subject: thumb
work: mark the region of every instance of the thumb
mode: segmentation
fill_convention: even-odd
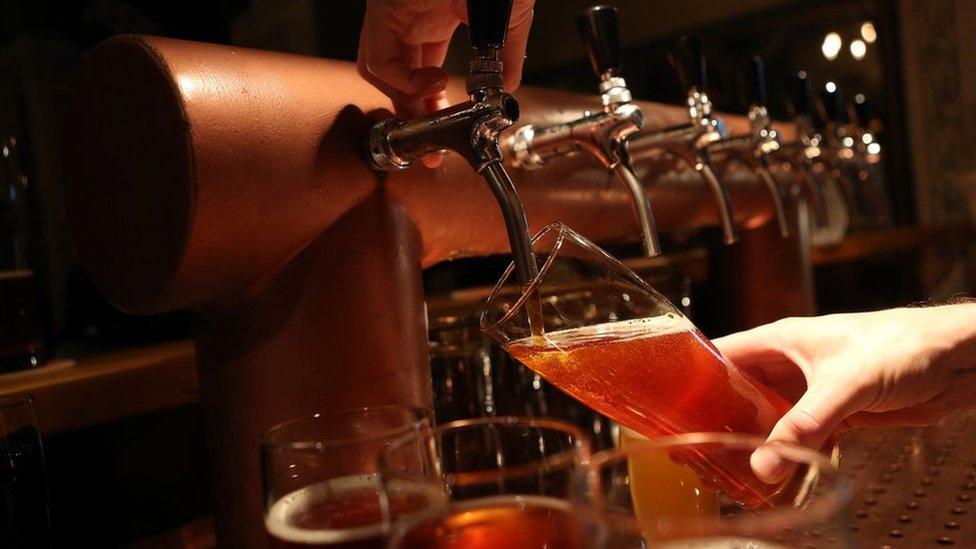
[[[767,442],[782,442],[799,445],[819,451],[841,422],[856,410],[858,395],[853,383],[838,383],[835,387],[824,388],[820,385],[812,385],[795,404],[776,424],[767,438]],[[750,461],[753,470],[759,478],[768,483],[776,483],[782,481],[790,471],[790,465],[773,447],[763,446],[753,452]]]

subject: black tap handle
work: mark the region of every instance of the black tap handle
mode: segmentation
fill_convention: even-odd
[[[848,115],[855,121],[857,125],[863,128],[868,128],[870,122],[873,117],[873,110],[871,105],[864,95],[859,93],[854,96],[853,101],[849,104]]]
[[[745,60],[736,74],[735,81],[739,103],[748,109],[754,106],[767,107],[767,86],[762,58],[758,56],[753,56]]]
[[[787,106],[791,117],[805,116],[809,117],[813,115],[813,96],[811,80],[806,71],[800,70],[789,78],[787,84],[788,93],[787,100]]]
[[[842,97],[842,93],[839,87],[835,84],[831,86],[826,86],[820,90],[817,105],[821,115],[825,121],[832,122],[836,124],[846,124],[849,120]]]
[[[513,0],[467,0],[468,18],[471,45],[478,49],[500,49],[505,44],[512,8]]]
[[[681,36],[668,57],[670,62],[676,71],[681,84],[687,91],[693,87],[702,92],[707,84],[707,77],[706,64],[703,47],[700,37],[696,36]]]
[[[612,76],[618,76],[622,70],[621,47],[617,7],[604,5],[600,5],[589,8],[577,17],[577,26],[582,40],[586,48],[592,68],[597,76],[601,77],[608,73]]]
[[[767,104],[767,84],[763,60],[758,55],[754,55],[748,60],[746,73],[749,93],[747,97],[750,103],[756,105],[765,107]]]

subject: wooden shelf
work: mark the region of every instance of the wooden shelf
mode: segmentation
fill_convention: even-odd
[[[2,375],[0,379],[0,397],[33,394],[42,430],[47,434],[68,431],[155,411],[173,408],[198,401],[198,393],[194,346],[188,340],[108,354],[95,358],[76,361],[56,361],[39,369]]]
[[[913,250],[932,245],[960,242],[973,239],[973,228],[966,222],[934,226],[918,226],[858,231],[849,235],[837,245],[825,246],[814,246],[812,250],[812,261],[814,265],[825,265],[852,261],[885,253]]]

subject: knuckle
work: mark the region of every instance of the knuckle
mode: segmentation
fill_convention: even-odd
[[[795,408],[783,417],[784,426],[792,433],[802,439],[807,435],[822,431],[825,427],[822,421],[818,419],[812,411],[804,407]]]
[[[804,319],[801,317],[785,317],[778,320],[773,323],[776,328],[785,331],[791,331],[797,329]]]

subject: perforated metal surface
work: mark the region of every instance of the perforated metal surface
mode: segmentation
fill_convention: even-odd
[[[849,527],[861,547],[897,547],[912,548],[952,546],[976,549],[976,412],[953,416],[942,425],[928,428],[872,429],[856,431],[841,441],[841,469],[854,483],[853,497]]]

